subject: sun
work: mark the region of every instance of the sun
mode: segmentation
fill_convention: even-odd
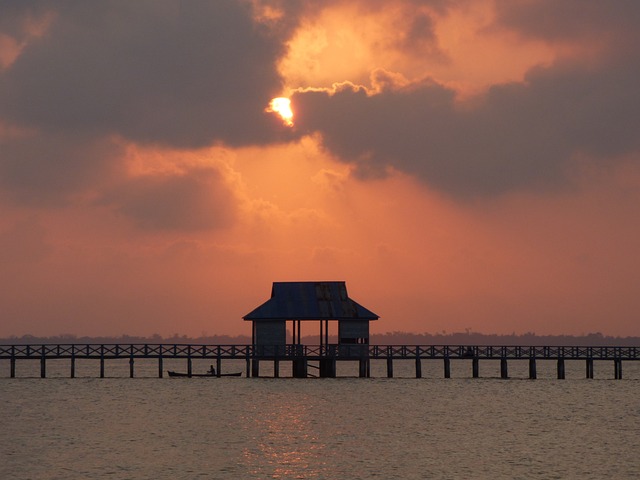
[[[272,99],[265,111],[275,113],[280,116],[285,125],[292,127],[293,125],[293,112],[291,108],[291,102],[289,98],[283,97],[278,97],[273,99]]]

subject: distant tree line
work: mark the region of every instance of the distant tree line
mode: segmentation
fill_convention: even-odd
[[[469,331],[455,333],[415,333],[396,331],[370,335],[370,343],[380,345],[481,345],[566,346],[640,346],[640,337],[622,337],[606,336],[599,332],[577,336],[571,335],[538,335],[532,332],[521,334],[488,334]],[[196,344],[219,345],[245,345],[251,343],[251,337],[244,335],[233,336],[225,335],[210,335],[195,337],[176,334],[167,338],[155,333],[149,337],[124,335],[113,337],[109,336],[81,337],[71,334],[65,334],[56,336],[40,337],[31,335],[15,336],[0,339],[0,344],[113,344]],[[319,343],[318,335],[302,337],[302,343],[310,345]],[[336,336],[330,336],[329,343],[337,343]]]
[[[460,333],[428,333],[418,334],[395,331],[382,334],[372,334],[369,341],[373,344],[388,345],[398,344],[433,345],[497,345],[552,346],[640,346],[640,337],[622,337],[606,336],[599,332],[577,336],[571,335],[538,335],[532,332],[521,334],[488,334],[469,331]]]

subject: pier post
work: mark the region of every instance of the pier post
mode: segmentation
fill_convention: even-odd
[[[280,362],[278,358],[275,358],[274,361],[274,368],[273,366],[274,372],[274,378],[279,378],[279,372]]]
[[[100,378],[104,378],[105,374],[104,347],[104,345],[101,345],[100,350]]]
[[[319,374],[321,378],[336,378],[336,360],[334,356],[329,358],[325,358],[319,361]]]
[[[130,378],[134,378],[134,358],[133,353],[131,353],[129,361],[129,367]]]
[[[221,375],[221,357],[219,354],[216,359],[216,373],[217,377],[220,377]]]
[[[189,352],[187,359],[187,371],[188,377],[191,377],[192,375],[192,359],[190,354]]]
[[[420,347],[416,347],[416,356],[415,360],[416,374],[416,378],[422,378],[421,358],[420,357]]]
[[[387,377],[389,378],[393,378],[393,360],[391,356],[387,357]]]
[[[479,378],[479,359],[478,357],[474,357],[472,360],[472,377],[475,378]]]
[[[359,377],[362,378],[366,378],[367,376],[367,362],[365,359],[361,358],[359,361]]]
[[[252,377],[257,378],[259,377],[259,360],[255,358],[254,358],[251,363],[251,375]]]
[[[307,358],[300,358],[293,361],[293,378],[307,378]]]
[[[41,372],[40,374],[41,378],[46,378],[46,360],[45,351],[45,347],[43,344],[42,349],[40,363],[41,368]]]
[[[15,378],[16,372],[16,363],[15,350],[15,346],[12,346],[11,349],[10,370],[10,378]]]
[[[500,360],[500,364],[501,378],[503,379],[507,379],[508,377],[508,363],[506,358],[502,357]]]
[[[75,354],[75,345],[72,345],[71,348],[70,370],[70,378],[75,378],[75,359],[76,361]]]
[[[614,376],[615,380],[622,379],[622,360],[620,359],[614,359]]]
[[[534,358],[530,358],[529,361],[529,379],[535,379],[537,378],[537,374],[536,359]]]
[[[590,358],[586,359],[586,378],[589,379],[593,379],[594,377],[594,363],[593,358]]]
[[[250,348],[248,347],[247,346],[245,359],[246,365],[246,377],[249,378],[251,377],[251,365]]]
[[[163,357],[161,352],[158,358],[158,378],[163,378]]]
[[[445,357],[444,360],[444,378],[451,378],[450,359],[449,357]]]
[[[564,358],[558,358],[557,365],[557,378],[560,379],[565,379],[565,365]]]

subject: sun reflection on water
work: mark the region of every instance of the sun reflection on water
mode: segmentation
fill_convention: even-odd
[[[253,445],[244,449],[243,454],[246,464],[252,466],[251,474],[273,478],[320,478],[325,468],[326,463],[324,455],[326,449],[315,429],[316,419],[310,405],[301,397],[293,398],[278,394],[278,399],[254,405],[252,414],[247,415],[246,420],[252,424],[245,426],[252,432]],[[304,477],[300,476],[304,471]]]

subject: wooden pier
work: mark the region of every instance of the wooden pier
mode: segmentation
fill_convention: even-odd
[[[260,364],[267,362],[273,363],[273,377],[279,377],[281,362],[291,362],[292,376],[302,378],[310,376],[335,377],[337,361],[357,361],[359,377],[371,377],[370,365],[372,360],[386,360],[386,373],[389,378],[394,377],[394,361],[411,360],[415,362],[415,378],[422,378],[422,360],[440,360],[442,364],[444,378],[451,378],[451,361],[470,360],[472,378],[480,378],[480,361],[495,360],[500,361],[500,378],[509,378],[508,367],[511,361],[528,361],[528,378],[537,379],[537,360],[551,360],[557,363],[557,379],[565,379],[565,361],[585,361],[585,378],[594,378],[595,362],[613,364],[613,378],[622,380],[623,362],[640,360],[640,347],[604,346],[545,346],[403,345],[365,345],[361,344],[345,345],[281,345],[275,346],[229,345],[159,344],[32,344],[28,345],[0,345],[0,360],[9,360],[11,378],[16,377],[16,365],[18,361],[36,360],[40,362],[40,377],[47,377],[47,360],[69,359],[70,378],[76,377],[76,359],[91,359],[99,361],[99,378],[105,378],[105,363],[110,360],[129,359],[129,377],[134,378],[136,359],[156,359],[158,367],[158,377],[163,378],[165,359],[185,359],[187,373],[192,374],[192,361],[199,359],[215,361],[218,376],[222,370],[222,362],[226,360],[244,360],[246,364],[246,377],[260,377]],[[308,371],[315,368],[313,376]]]

